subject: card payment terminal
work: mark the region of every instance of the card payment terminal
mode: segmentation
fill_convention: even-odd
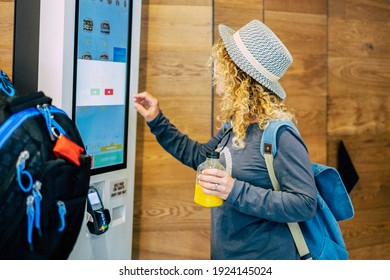
[[[87,223],[87,226],[90,232],[90,233],[94,234],[99,235],[107,231],[109,227],[108,226],[111,221],[110,213],[109,213],[108,209],[104,209],[102,201],[98,192],[94,187],[90,187],[87,198],[87,211],[90,215],[90,219]]]

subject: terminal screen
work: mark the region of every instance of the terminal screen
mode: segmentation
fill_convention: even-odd
[[[130,52],[131,26],[131,1],[125,0],[102,1],[98,0],[78,0],[76,4],[74,81],[73,116],[84,142],[86,151],[92,158],[92,174],[107,172],[126,167],[127,131]]]

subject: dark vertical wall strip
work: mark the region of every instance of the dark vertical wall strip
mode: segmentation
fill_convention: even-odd
[[[15,0],[14,40],[13,72],[13,82],[18,91],[22,92],[36,91],[38,87],[38,67],[39,45],[39,30],[40,0]]]

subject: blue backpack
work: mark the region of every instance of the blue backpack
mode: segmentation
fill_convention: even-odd
[[[343,260],[348,259],[348,255],[341,230],[339,226],[338,222],[352,218],[354,215],[354,210],[349,195],[339,174],[335,168],[315,163],[311,163],[317,189],[317,208],[314,217],[310,220],[304,222],[294,223],[288,223],[291,232],[301,259],[330,260]],[[283,126],[287,126],[292,128],[299,134],[298,130],[291,121],[275,120],[270,123],[263,133],[260,150],[262,155],[265,159],[270,178],[275,190],[280,191],[280,187],[275,175],[273,165],[273,159],[277,153],[276,135],[279,128]]]

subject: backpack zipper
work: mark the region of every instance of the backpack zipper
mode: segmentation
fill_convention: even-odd
[[[0,128],[0,135],[4,135],[3,136],[0,140],[0,150],[4,144],[16,129],[20,127],[24,121],[25,121],[29,118],[39,115],[41,115],[41,112],[36,108],[30,108],[25,110],[24,110],[10,116],[3,124]],[[50,112],[53,113],[58,113],[62,114],[67,115],[65,112],[55,107],[51,106],[50,107]],[[53,122],[53,125],[58,129],[62,129],[58,127],[57,126],[57,122]],[[61,133],[64,131],[60,131]]]

